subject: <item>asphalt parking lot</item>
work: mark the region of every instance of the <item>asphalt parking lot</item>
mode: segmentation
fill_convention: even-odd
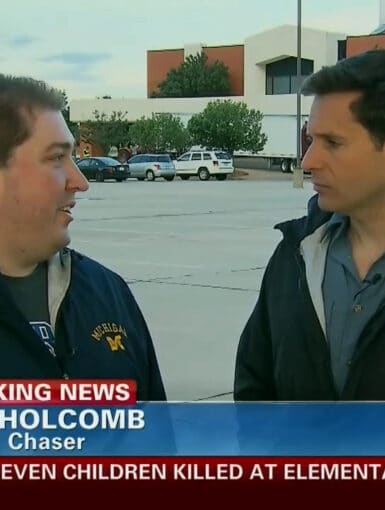
[[[231,399],[235,356],[239,335],[256,301],[264,268],[281,235],[272,226],[280,221],[305,214],[307,201],[313,193],[310,183],[305,179],[304,189],[293,189],[291,177],[278,173],[279,179],[264,178],[259,174],[237,180],[201,182],[197,180],[141,182],[130,180],[123,182],[90,183],[90,190],[79,197],[74,213],[75,219],[71,226],[72,247],[98,260],[121,274],[128,283],[139,304],[146,319],[154,341],[169,400],[182,401],[205,399]]]

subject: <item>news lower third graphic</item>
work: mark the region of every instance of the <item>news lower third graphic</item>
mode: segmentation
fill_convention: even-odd
[[[234,459],[230,457],[208,457],[202,458],[184,457],[180,460],[171,457],[146,459],[140,458],[82,458],[76,459],[68,457],[52,458],[41,457],[31,460],[22,457],[4,459],[0,465],[0,481],[28,480],[41,481],[48,480],[71,481],[146,481],[185,482],[209,481],[250,482],[255,484],[259,482],[272,481],[380,481],[385,482],[385,463],[375,458],[365,458],[361,459],[346,458],[334,460],[330,458],[290,458],[260,459],[260,463],[249,457]]]
[[[226,402],[204,403],[145,403],[136,401],[136,382],[128,380],[68,380],[10,381],[2,380],[0,386],[0,484],[18,480],[97,481],[145,481],[162,482],[197,481],[236,483],[303,481],[385,481],[385,403],[234,403]]]

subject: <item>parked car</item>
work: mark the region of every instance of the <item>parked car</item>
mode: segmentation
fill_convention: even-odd
[[[175,176],[175,166],[169,154],[139,154],[130,158],[127,162],[130,168],[130,176],[142,180],[147,179],[148,181],[152,181],[159,177],[161,177],[168,181],[172,181]]]
[[[129,165],[120,163],[120,162],[110,157],[88,157],[78,160],[76,163],[78,167],[87,179],[87,180],[94,179],[98,182],[102,182],[106,179],[113,179],[119,182],[125,180],[130,176]]]
[[[174,163],[176,169],[176,173],[181,179],[186,180],[193,176],[198,176],[200,180],[204,181],[209,180],[211,176],[215,176],[217,180],[225,180],[229,174],[233,173],[234,171],[233,161],[230,155],[224,151],[216,150],[218,151],[189,151],[178,158]]]

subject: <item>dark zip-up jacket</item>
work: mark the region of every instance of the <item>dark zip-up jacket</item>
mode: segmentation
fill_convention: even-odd
[[[329,238],[325,233],[331,214],[319,210],[316,196],[309,201],[308,216],[277,225],[284,237],[277,247],[266,268],[258,301],[240,338],[236,360],[234,394],[235,400],[261,401],[385,400],[385,302],[365,327],[358,341],[344,388],[340,396],[336,391],[332,374],[329,349],[325,334],[325,321],[322,294],[322,282]]]
[[[137,383],[137,399],[142,401],[165,400],[165,393],[152,341],[144,319],[132,294],[122,278],[95,261],[72,250],[65,250],[49,261],[48,272],[48,282],[49,310],[55,337],[56,358],[52,355],[16,306],[5,284],[0,280],[0,378],[30,379],[53,378],[111,378],[134,379]]]

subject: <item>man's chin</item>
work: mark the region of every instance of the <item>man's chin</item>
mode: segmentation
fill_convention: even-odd
[[[334,207],[333,206],[330,201],[326,200],[325,198],[318,195],[318,205],[320,209],[326,212],[336,212]]]
[[[59,239],[57,239],[57,242],[53,244],[51,256],[55,255],[58,252],[65,248],[69,245],[71,240],[70,238],[67,233],[67,235],[63,236]]]

